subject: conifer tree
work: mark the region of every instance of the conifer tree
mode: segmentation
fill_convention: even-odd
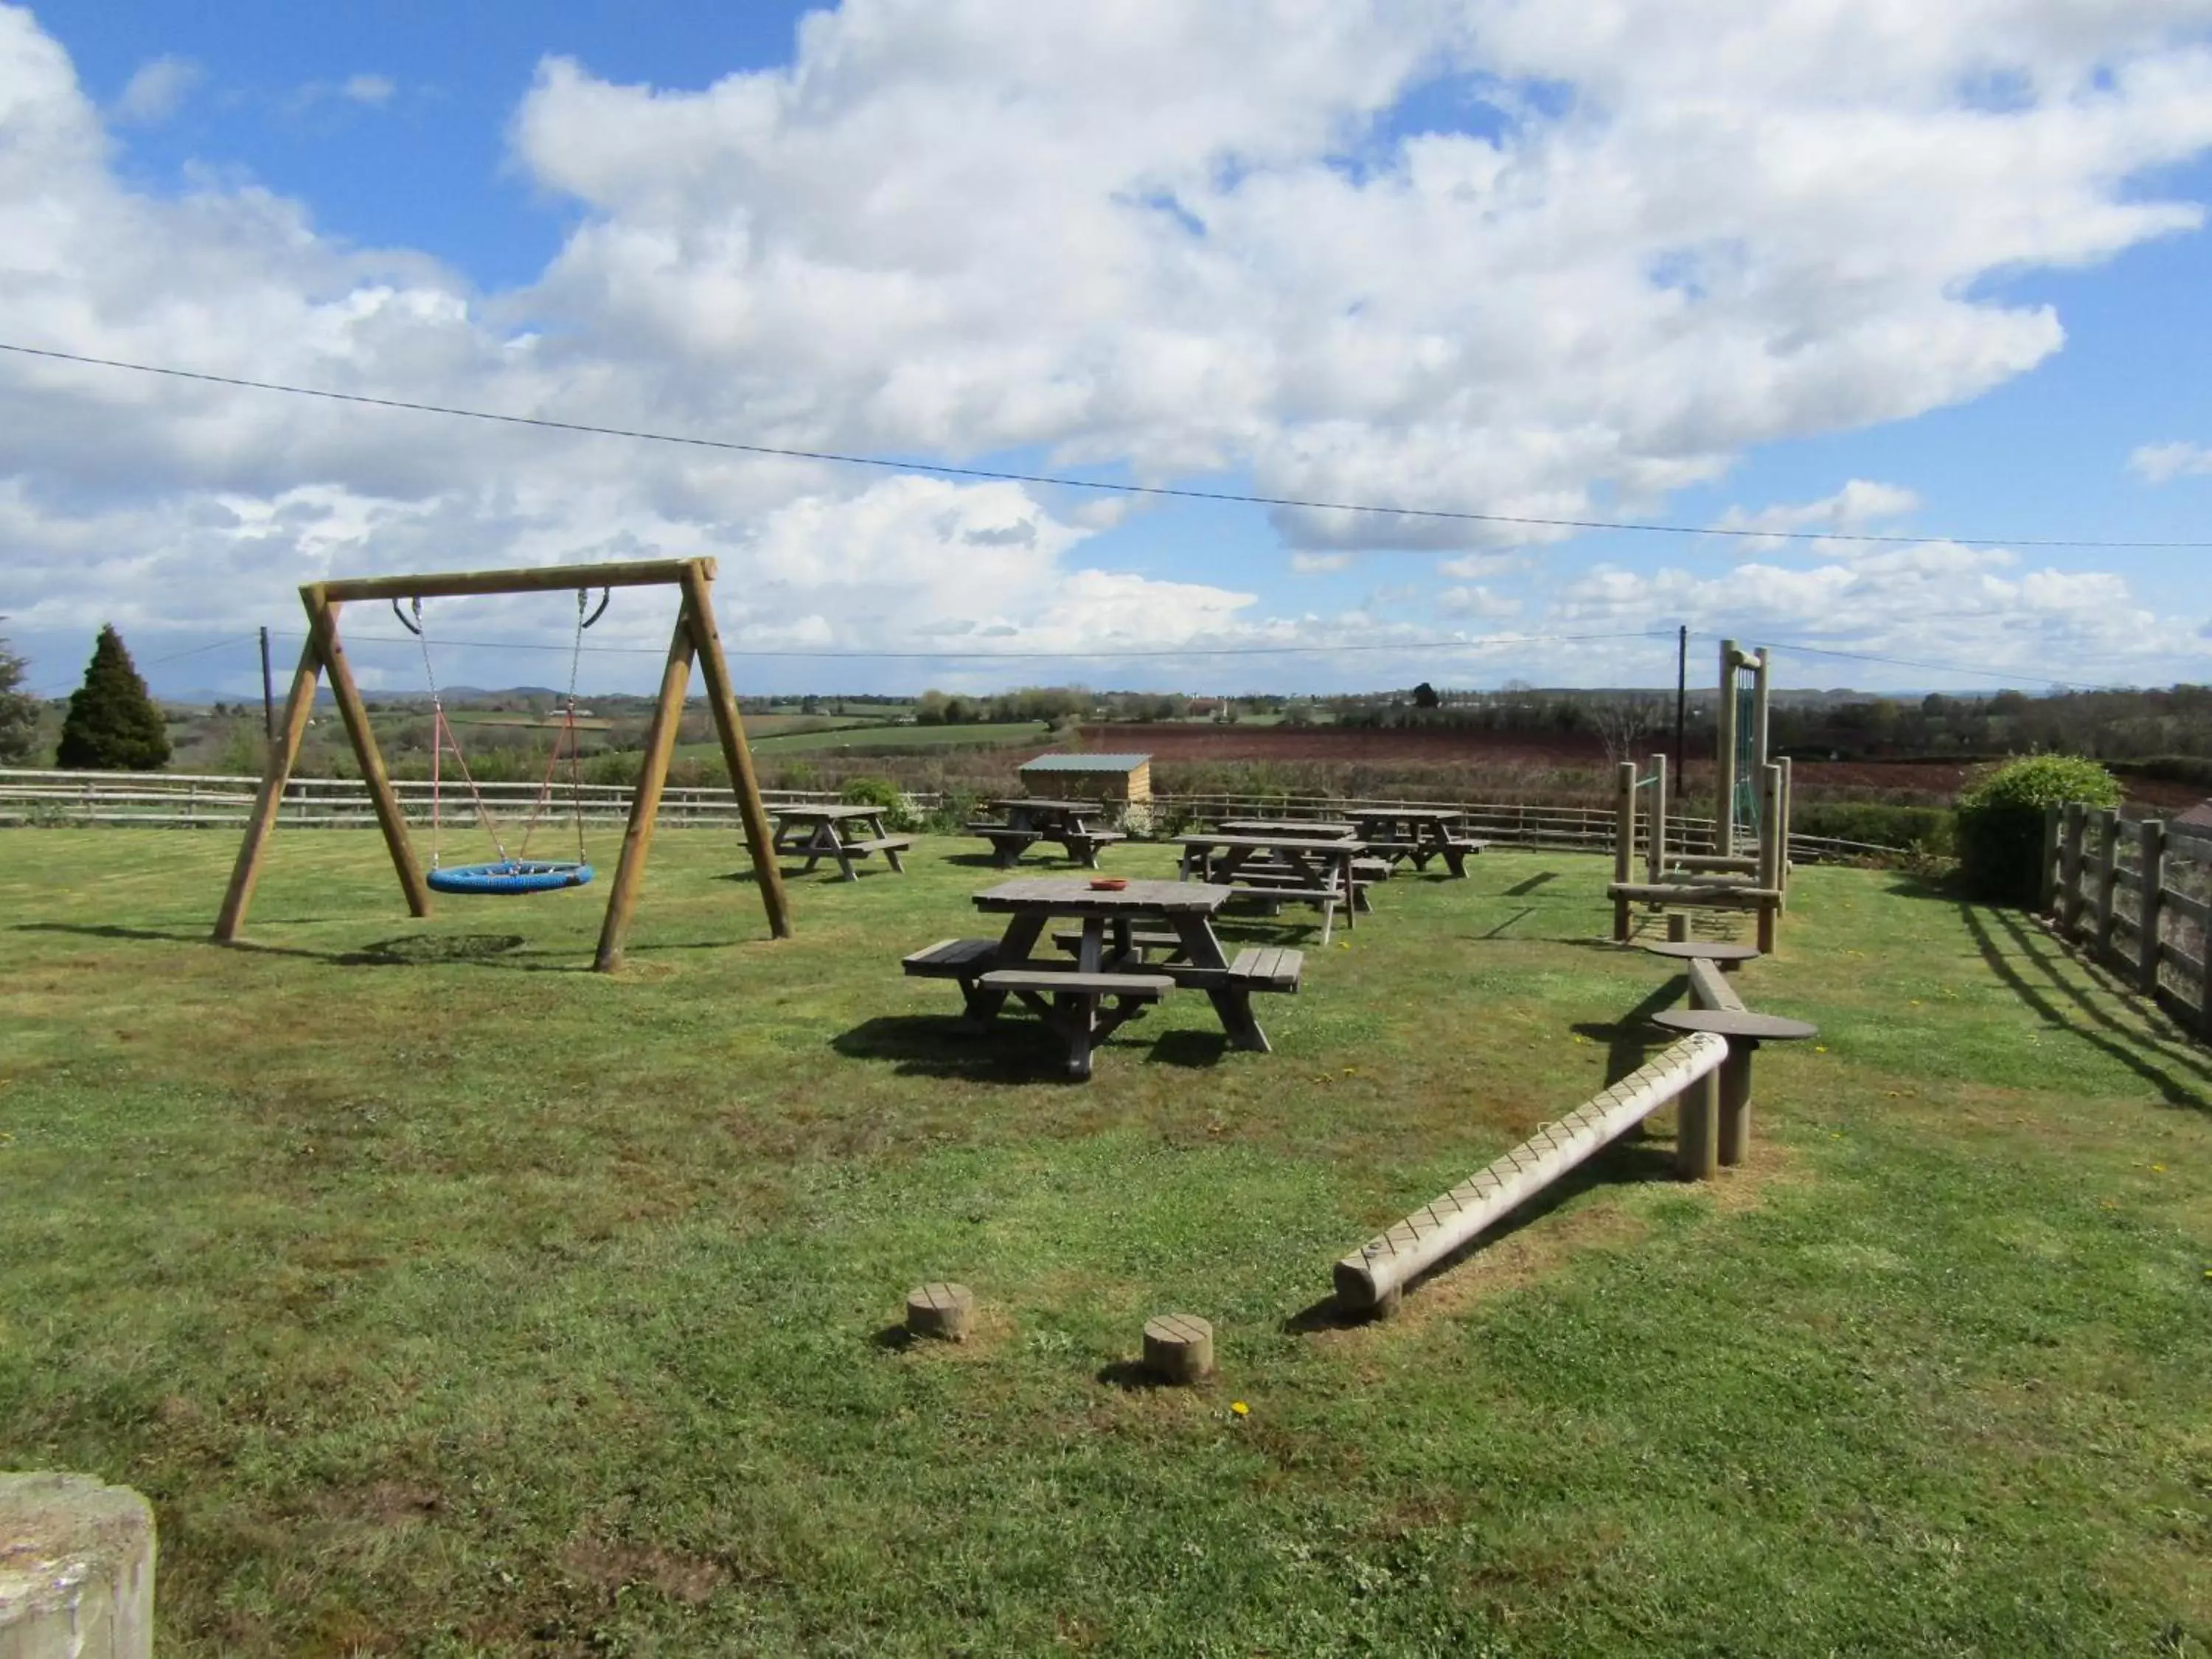
[[[25,659],[9,651],[4,640],[0,640],[0,763],[19,764],[29,758],[34,743],[40,706],[37,699],[20,690],[28,668]]]
[[[165,764],[171,754],[165,724],[118,632],[110,625],[102,628],[81,688],[71,695],[59,744],[57,764],[67,769],[153,770]]]

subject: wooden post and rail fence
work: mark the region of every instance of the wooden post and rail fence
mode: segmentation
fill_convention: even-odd
[[[237,829],[246,823],[260,781],[257,777],[210,774],[93,772],[0,769],[0,823]],[[1491,842],[1567,850],[1609,851],[1614,837],[1613,813],[1607,808],[1566,805],[1206,793],[1156,796],[1151,805],[1156,829],[1172,822],[1215,823],[1225,818],[1334,819],[1368,811],[1441,810],[1463,814],[1469,835]],[[360,779],[293,776],[285,784],[277,821],[285,828],[370,828],[378,824],[369,789]],[[726,786],[684,787],[671,784],[661,793],[659,815],[669,824],[731,828],[741,823],[735,793]],[[556,790],[548,814],[563,817],[576,807],[588,824],[625,823],[634,788],[626,785],[584,785],[573,793],[565,782]],[[1896,857],[1899,849],[1850,840],[1792,834],[1790,857],[1801,863]],[[477,784],[494,813],[526,813],[542,788],[537,781]],[[1711,818],[1671,816],[1668,844],[1688,853],[1711,852],[1716,838]],[[386,779],[408,823],[428,823],[432,787],[427,780]],[[770,813],[787,806],[836,804],[836,792],[763,789],[761,797]],[[934,791],[915,791],[905,798],[920,814],[937,811],[945,799]]]
[[[2207,1040],[2212,1040],[2212,834],[2148,819],[2127,821],[2113,809],[2091,809],[2076,803],[2048,810],[2043,840],[2038,906],[2058,934],[2095,962],[2126,976],[2136,988]]]

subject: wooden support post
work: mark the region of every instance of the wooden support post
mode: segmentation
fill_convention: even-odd
[[[2059,868],[2064,809],[2061,805],[2054,804],[2045,807],[2042,855],[2039,875],[2038,912],[2047,916],[2056,916],[2059,884]]]
[[[1702,1073],[1680,1091],[1676,1101],[1677,1129],[1676,1172],[1685,1179],[1710,1180],[1717,1174],[1718,1099],[1717,1069]]]
[[[1667,918],[1667,934],[1670,943],[1684,943],[1688,941],[1690,935],[1690,916],[1686,911],[1677,910],[1668,913]]]
[[[793,934],[787,899],[735,696],[720,638],[706,568],[696,562],[686,565],[682,583],[685,601],[684,615],[701,665],[708,702],[738,805],[746,842],[774,938],[785,939]]]
[[[2166,826],[2162,820],[2143,819],[2137,823],[2139,899],[2136,969],[2137,987],[2142,994],[2154,1000],[2159,988],[2165,871]]]
[[[1213,1330],[1210,1322],[1194,1316],[1176,1313],[1160,1316],[1146,1322],[1142,1334],[1144,1368],[1163,1380],[1177,1384],[1195,1383],[1211,1374],[1214,1369]]]
[[[1737,648],[1735,640],[1723,640],[1719,645],[1719,696],[1717,710],[1717,802],[1714,853],[1723,857],[1735,852],[1733,813],[1735,778],[1736,714],[1735,695]]]
[[[972,1328],[975,1310],[974,1294],[966,1285],[953,1282],[933,1281],[916,1287],[907,1294],[905,1327],[911,1334],[963,1342]]]
[[[1623,761],[1616,766],[1617,794],[1614,859],[1614,880],[1621,884],[1632,881],[1636,817],[1636,764],[1632,761]],[[1631,902],[1624,896],[1614,898],[1614,940],[1625,944],[1631,936]]]
[[[1794,803],[1794,778],[1792,759],[1785,755],[1777,762],[1781,772],[1778,843],[1781,850],[1778,887],[1784,896],[1783,908],[1787,909],[1787,896],[1793,866],[1790,856],[1790,828]]]
[[[1668,759],[1663,752],[1651,756],[1653,794],[1650,810],[1648,878],[1654,885],[1662,882],[1667,867],[1666,851],[1668,826]]]
[[[264,775],[212,937],[221,942],[233,942],[243,923],[258,876],[260,864],[311,714],[322,660],[319,642],[312,631],[303,648],[287,698],[281,725],[270,746]]]
[[[1779,895],[1786,855],[1784,848],[1785,827],[1783,819],[1783,774],[1780,767],[1770,764],[1760,769],[1761,800],[1758,878],[1760,887],[1778,895],[1760,902],[1758,911],[1758,944],[1762,953],[1771,954],[1775,948],[1778,915],[1783,902]]]
[[[620,965],[623,946],[642,877],[673,748],[677,741],[695,648],[688,593],[672,635],[659,696],[646,738],[645,753],[598,947],[594,967],[602,972]]]
[[[2118,878],[2118,848],[2119,837],[2119,818],[2116,809],[2100,809],[2096,816],[2097,847],[2096,878],[2093,898],[2093,930],[2092,956],[2100,960],[2109,953],[2115,924],[2114,901]]]
[[[403,813],[394,793],[339,638],[337,624],[337,606],[325,598],[320,584],[301,590],[310,616],[311,631],[320,642],[325,672],[372,802],[380,827],[413,916],[422,919],[431,913],[431,891],[410,842]]]
[[[1760,647],[1753,657],[1753,722],[1752,765],[1760,769],[1769,763],[1770,733],[1771,730],[1769,698],[1770,681],[1770,654],[1766,647]]]
[[[2063,933],[2070,939],[2077,931],[2081,906],[2081,896],[2080,885],[2087,810],[2079,802],[2069,802],[2065,808],[2066,815],[2061,868],[2060,925]]]
[[[1747,1155],[1751,1135],[1751,1070],[1756,1043],[1749,1039],[1730,1038],[1729,1055],[1718,1072],[1717,1164],[1727,1168],[1741,1165]]]

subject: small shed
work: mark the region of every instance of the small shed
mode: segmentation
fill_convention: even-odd
[[[2178,829],[2200,837],[2212,837],[2212,798],[2208,799],[2177,815],[2168,821],[2169,830]]]
[[[1047,798],[1072,795],[1123,805],[1149,802],[1152,799],[1149,753],[1097,754],[1048,753],[1024,763],[1018,770],[1024,790],[1031,795]]]

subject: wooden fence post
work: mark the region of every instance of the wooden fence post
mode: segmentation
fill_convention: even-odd
[[[2100,959],[2110,952],[2114,926],[2114,898],[2118,880],[2118,814],[2115,809],[2100,809],[2096,815],[2097,842],[2096,878],[2093,898],[2092,956]]]
[[[2086,810],[2079,802],[2069,802],[2065,808],[2066,818],[2062,854],[2060,915],[2062,932],[2069,939],[2076,934],[2081,906],[2080,883],[2086,815]]]
[[[2063,807],[2054,803],[2045,808],[2042,855],[2039,872],[2038,914],[2054,917],[2057,913],[2058,876]]]
[[[1663,752],[1651,756],[1653,798],[1650,808],[1648,878],[1655,884],[1663,882],[1667,867],[1666,847],[1668,828],[1668,757]]]
[[[2136,973],[2138,989],[2154,1001],[2159,985],[2164,893],[2166,825],[2161,820],[2144,819],[2137,823],[2139,896]]]
[[[1634,761],[1622,761],[1615,767],[1617,795],[1614,858],[1614,881],[1626,885],[1632,880],[1637,804],[1637,768]],[[1616,942],[1626,943],[1631,937],[1631,902],[1626,896],[1615,896],[1613,936]]]

